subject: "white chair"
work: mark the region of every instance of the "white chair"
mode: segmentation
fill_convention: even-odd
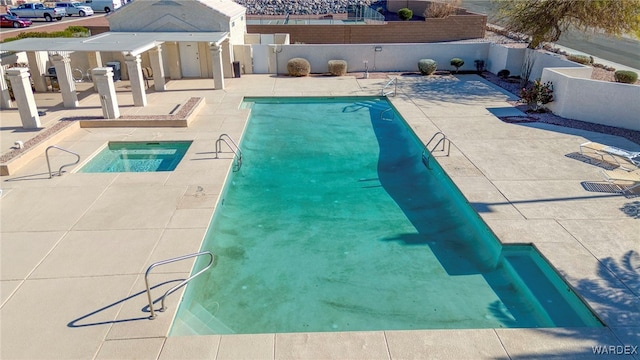
[[[615,185],[619,187],[621,193],[628,196],[630,195],[634,195],[634,189],[639,188],[640,186],[640,169],[633,171],[609,170],[602,170],[602,173],[606,181],[613,185]]]
[[[587,142],[580,145],[580,153],[585,156],[594,155],[599,156],[602,161],[607,161],[608,158],[619,167],[624,170],[629,171],[633,171],[640,168],[640,151],[636,152],[623,149],[594,142]]]

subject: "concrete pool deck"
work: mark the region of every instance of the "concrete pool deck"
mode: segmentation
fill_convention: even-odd
[[[214,159],[215,140],[224,132],[239,140],[250,112],[238,108],[244,96],[347,96],[378,95],[387,78],[323,77],[298,78],[251,75],[226,80],[226,90],[212,90],[211,79],[169,81],[166,92],[149,92],[148,107],[135,108],[123,82],[119,101],[124,111],[142,115],[164,113],[191,96],[203,97],[207,103],[187,128],[85,128],[72,130],[57,145],[79,153],[83,162],[107,141],[193,140],[193,144],[176,170],[168,173],[74,173],[75,166],[62,176],[49,179],[44,153],[11,175],[0,178],[2,193],[0,201],[0,359],[372,359],[439,358],[443,359],[584,358],[604,359],[607,355],[594,354],[593,347],[604,347],[615,359],[640,359],[637,348],[640,343],[640,198],[628,198],[606,191],[599,168],[571,156],[588,140],[640,151],[640,145],[619,137],[539,123],[504,123],[494,116],[497,108],[508,108],[512,95],[473,74],[447,78],[398,77],[398,94],[390,100],[424,143],[437,131],[443,131],[452,142],[451,155],[436,159],[503,243],[534,243],[608,326],[600,328],[490,329],[314,333],[167,337],[182,291],[167,297],[168,310],[149,321],[143,274],[150,263],[198,251],[231,164],[230,156]],[[51,106],[42,123],[46,128],[62,117],[99,116],[99,98],[93,93],[83,97],[77,110],[58,109],[59,93],[36,94],[38,107]],[[189,275],[193,260],[157,267],[151,275],[154,299]],[[3,153],[16,141],[36,135],[20,131],[17,110],[2,110],[0,133]],[[58,166],[74,158],[57,152],[50,159]]]

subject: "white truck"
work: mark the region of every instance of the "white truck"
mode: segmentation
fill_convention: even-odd
[[[47,8],[44,4],[40,3],[26,3],[20,5],[17,7],[9,9],[10,13],[15,16],[22,18],[43,18],[50,23],[53,19],[60,20],[66,16],[66,12],[64,8]]]
[[[120,8],[123,4],[121,0],[85,0],[82,5],[91,7],[94,11],[99,12],[103,12],[107,13],[107,14]]]

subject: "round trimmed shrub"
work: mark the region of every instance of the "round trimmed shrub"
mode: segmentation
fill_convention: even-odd
[[[289,75],[299,77],[306,76],[310,74],[310,65],[309,61],[303,58],[291,58],[287,63],[287,70]]]
[[[464,60],[463,60],[460,58],[452,58],[450,61],[450,65],[454,67],[455,67],[456,71],[457,72],[461,66],[462,67],[464,64]]]
[[[617,82],[623,83],[632,84],[636,82],[638,78],[638,74],[632,71],[624,70],[619,70],[614,73],[614,77]]]
[[[497,76],[503,79],[505,79],[509,77],[510,73],[511,72],[507,69],[502,69],[504,70],[500,70],[497,74]]]
[[[341,76],[346,75],[347,71],[347,62],[344,60],[329,60],[328,63],[328,69],[331,74],[332,75],[337,76]]]
[[[418,63],[418,68],[420,72],[424,75],[430,75],[434,73],[436,71],[437,67],[437,63],[435,60],[431,59],[420,59]]]
[[[407,8],[402,8],[398,10],[398,17],[402,20],[406,21],[411,19],[413,15],[413,11],[411,9]]]

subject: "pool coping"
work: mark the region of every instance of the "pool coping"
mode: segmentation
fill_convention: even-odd
[[[8,176],[13,174],[28,163],[38,157],[43,155],[48,147],[56,144],[76,131],[81,127],[79,122],[73,121],[60,121],[53,127],[48,129],[44,133],[37,136],[31,140],[27,141],[22,149],[15,149],[6,154],[8,159],[0,165],[0,176]],[[59,126],[59,128],[54,127]]]
[[[207,101],[202,97],[191,97],[180,107],[175,115],[125,115],[117,119],[92,119],[80,117],[60,119],[57,124],[25,143],[23,149],[15,149],[4,155],[8,159],[0,165],[0,176],[10,176],[26,164],[44,153],[46,148],[59,142],[79,128],[121,128],[164,127],[188,127],[189,123],[194,119],[205,106]]]

